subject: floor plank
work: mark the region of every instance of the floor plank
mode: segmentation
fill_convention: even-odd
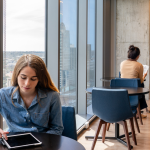
[[[132,147],[133,145],[133,150],[150,150],[150,113],[146,113],[144,109],[144,114],[148,115],[147,116],[147,118],[144,118],[143,121],[143,125],[140,125],[140,122],[138,118],[138,122],[140,129],[140,133],[137,132],[136,127],[135,130],[137,141],[137,145],[134,145],[134,143],[131,136],[130,135],[130,140]],[[91,126],[87,129],[82,131],[78,136],[78,142],[82,144],[85,148],[86,150],[90,150],[92,145],[93,140],[86,140],[85,137],[86,136],[88,135],[91,136],[95,135],[95,131],[96,131],[99,119],[97,118],[89,125]],[[95,150],[127,150],[127,147],[122,144],[116,140],[112,140],[106,139],[104,144],[101,140],[98,140],[95,147]],[[113,123],[112,125],[111,123],[109,131],[106,132],[106,136],[114,136],[115,127]],[[120,134],[124,134],[123,128],[120,124]],[[147,103],[149,106],[150,109],[150,100],[147,100]],[[131,131],[130,129],[129,120],[128,123],[128,130]],[[100,136],[101,134],[103,132],[100,132]],[[135,128],[135,125],[134,126]]]

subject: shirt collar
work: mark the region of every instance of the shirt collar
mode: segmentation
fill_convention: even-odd
[[[13,95],[12,99],[14,100],[18,100],[20,96],[18,89]],[[12,94],[14,92],[17,87],[14,87]]]

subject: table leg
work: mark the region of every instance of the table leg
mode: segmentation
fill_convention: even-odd
[[[125,134],[120,136],[119,135],[119,124],[117,123],[115,123],[115,136],[118,141],[124,145],[127,146],[127,143],[120,138],[126,137],[125,136]],[[133,148],[132,144],[131,146],[131,150]],[[129,132],[129,135],[131,135],[131,132]]]

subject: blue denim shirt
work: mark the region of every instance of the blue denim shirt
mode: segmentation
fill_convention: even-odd
[[[4,88],[0,89],[0,114],[4,117],[9,128],[8,131],[11,132],[48,132],[46,133],[61,135],[63,130],[62,116],[62,112],[60,98],[58,93],[54,91],[48,91],[38,90],[38,99],[36,95],[28,109],[26,107],[19,93],[19,91],[16,91],[13,96],[13,99],[11,99],[12,94],[16,87],[6,87],[8,88]]]

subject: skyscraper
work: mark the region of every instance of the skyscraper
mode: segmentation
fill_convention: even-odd
[[[67,31],[63,22],[60,25],[60,88],[64,88],[65,92],[66,90],[66,89],[69,85],[68,81],[69,81],[68,79],[70,67],[70,34],[68,30]]]

